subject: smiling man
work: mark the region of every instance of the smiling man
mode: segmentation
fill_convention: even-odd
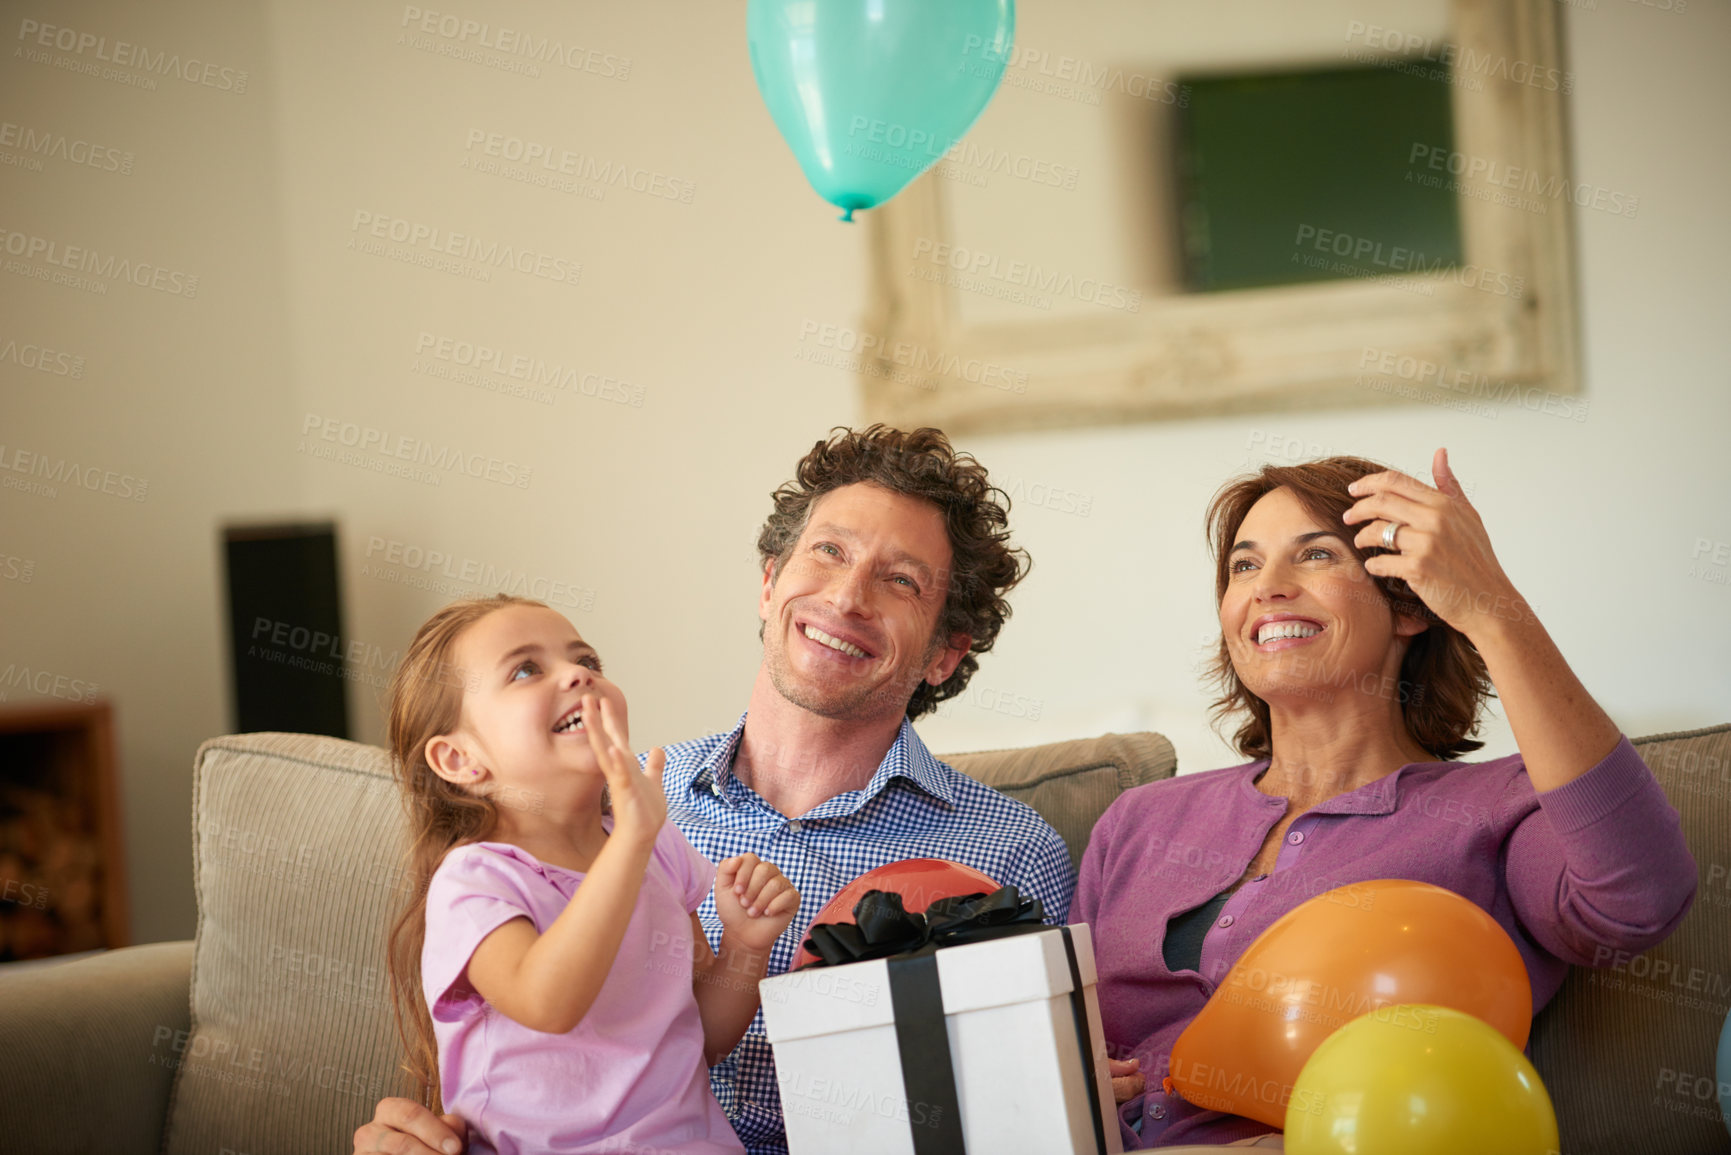
[[[749,851],[775,863],[803,895],[799,916],[773,949],[768,973],[784,972],[814,918],[843,886],[866,870],[907,858],[930,857],[962,862],[1041,900],[1050,923],[1065,921],[1074,881],[1066,844],[1037,814],[935,759],[910,724],[963,690],[1011,612],[1005,596],[1027,572],[1027,554],[1008,543],[1007,499],[970,455],[956,453],[940,430],[872,428],[836,431],[801,460],[794,479],[774,491],[774,510],[759,533],[763,657],[744,716],[731,731],[667,747],[666,788],[670,816],[696,848],[713,862]],[[711,1071],[715,1093],[748,1150],[766,1154],[786,1151],[775,1069],[760,1014],[733,1053]],[[355,1138],[356,1151],[454,1151],[460,1134],[410,1100],[387,1099]],[[721,933],[712,895],[698,912],[713,944]]]

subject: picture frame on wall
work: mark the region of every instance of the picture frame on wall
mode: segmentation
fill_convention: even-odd
[[[968,433],[1169,419],[1248,411],[1401,404],[1488,407],[1539,399],[1552,411],[1582,405],[1572,233],[1576,205],[1632,217],[1639,201],[1574,181],[1566,145],[1565,116],[1573,79],[1562,62],[1556,5],[1549,0],[1446,0],[1446,33],[1416,35],[1355,20],[1344,27],[1341,59],[1255,63],[1239,70],[1252,78],[1357,68],[1413,76],[1447,102],[1448,133],[1426,124],[1347,134],[1337,147],[1377,152],[1370,161],[1454,212],[1454,244],[1405,243],[1395,226],[1356,227],[1352,210],[1332,213],[1293,194],[1273,260],[1315,268],[1315,279],[1220,288],[1197,276],[1196,254],[1230,242],[1218,188],[1199,188],[1193,169],[1223,172],[1219,139],[1199,143],[1194,98],[1234,76],[1231,68],[1190,69],[1188,79],[1168,80],[1159,123],[1118,135],[1153,158],[1087,174],[1118,183],[1114,203],[1139,206],[1123,224],[1051,189],[1042,204],[1097,220],[1061,220],[1062,229],[1103,233],[1095,252],[1119,242],[1170,251],[1169,269],[1138,277],[1093,277],[1085,259],[1020,259],[1014,222],[982,222],[984,198],[967,196],[981,164],[960,146],[870,217],[870,293],[858,351],[864,410],[868,420]],[[1278,192],[1292,178],[1273,168],[1260,182]],[[1074,83],[1087,83],[1090,63],[1071,68]],[[1329,171],[1343,171],[1337,154],[1319,158]],[[1152,181],[1135,173],[1163,167],[1172,171]],[[1149,225],[1143,203],[1163,219]]]

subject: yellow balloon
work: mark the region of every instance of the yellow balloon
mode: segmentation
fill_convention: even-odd
[[[1447,1008],[1418,1003],[1383,1007],[1352,1020],[1326,1039],[1308,1060],[1294,1086],[1285,1121],[1286,1155],[1555,1155],[1560,1145],[1551,1099],[1531,1064],[1500,1032],[1475,1017]]]

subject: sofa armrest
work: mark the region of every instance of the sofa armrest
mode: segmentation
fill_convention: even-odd
[[[34,1152],[105,1152],[153,1155],[159,1149],[175,1067],[184,1050],[190,1018],[189,989],[193,942],[185,941],[118,949],[74,962],[0,970],[0,1083],[7,1097],[5,1149]]]

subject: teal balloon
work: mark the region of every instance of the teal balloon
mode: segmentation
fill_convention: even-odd
[[[1717,1051],[1716,1074],[1719,1102],[1722,1118],[1729,1132],[1731,1129],[1731,1013],[1728,1013],[1720,1035]]]
[[[770,114],[815,190],[851,220],[854,211],[880,205],[944,155],[972,126],[997,89],[1009,56],[1014,30],[1014,0],[748,0],[747,31],[753,74]]]

